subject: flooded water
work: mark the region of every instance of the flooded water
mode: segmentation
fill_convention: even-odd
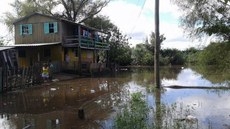
[[[160,95],[154,87],[154,74],[152,69],[137,68],[131,70],[121,71],[106,77],[80,78],[73,80],[52,83],[49,85],[38,86],[32,89],[21,90],[1,95],[0,98],[0,129],[95,129],[114,128],[114,119],[116,115],[130,99],[130,94],[137,92],[142,92],[150,110],[149,120],[154,121],[151,123],[161,123],[163,128],[180,128],[179,126],[175,127],[175,121],[180,120],[182,124],[181,128],[210,129],[230,129],[230,90],[223,88],[212,88],[214,89],[199,88],[195,89],[187,88],[176,89],[172,88],[162,88]],[[198,87],[202,86],[209,87],[229,87],[229,83],[230,77],[227,73],[213,69],[186,68],[176,67],[165,67],[161,69],[161,79],[162,87],[167,86],[181,86]],[[156,107],[159,103],[164,110],[160,119],[154,119],[153,117],[159,109]],[[197,120],[191,123],[183,121],[186,117],[191,116]],[[84,111],[84,119],[79,119],[79,111]]]

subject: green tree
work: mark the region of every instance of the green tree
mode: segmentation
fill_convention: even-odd
[[[160,52],[160,65],[184,65],[187,57],[188,57],[186,52],[181,51],[176,49],[162,49]],[[133,54],[132,52],[133,58],[133,64],[136,65],[146,65],[150,66],[152,65],[154,61],[154,57],[153,56],[152,51],[151,51],[146,48],[150,47],[145,45],[147,44],[137,44],[135,48],[133,50]],[[196,58],[198,57],[193,57]]]
[[[132,53],[133,57],[133,63],[131,64],[136,65],[152,65],[154,63],[154,59],[153,54],[152,52],[148,50],[146,44],[140,43],[141,44],[137,44],[135,48],[134,48]]]
[[[207,0],[171,0],[177,5],[178,5],[183,12],[183,14],[180,19],[181,19],[181,25],[191,38],[192,37],[201,37],[204,35],[210,35],[208,36],[214,35],[220,37],[221,37],[225,40],[226,40],[230,41],[230,18],[229,20],[230,1],[228,0],[211,0],[213,1]]]
[[[99,13],[102,9],[104,7],[108,4],[110,0],[93,0],[95,1],[89,0],[24,0],[26,1],[15,0],[14,2],[10,4],[13,8],[15,12],[5,12],[5,18],[3,19],[5,24],[6,24],[11,32],[13,31],[13,26],[12,24],[15,20],[35,12],[38,12],[44,14],[51,15],[57,17],[66,19],[74,22],[81,23]],[[60,8],[63,8],[62,11],[60,11]]]
[[[199,54],[200,50],[197,49],[193,47],[192,47],[190,48],[189,48],[184,51],[183,52],[183,53],[186,63],[191,64],[196,64],[198,60],[198,58],[197,58]]]
[[[88,19],[85,21],[85,25],[86,25],[90,26],[107,33],[108,34],[107,39],[107,40],[110,44],[110,49],[108,53],[108,56],[110,63],[113,63],[124,66],[126,65],[130,65],[132,61],[131,54],[132,56],[132,50],[130,47],[128,42],[129,38],[125,35],[123,35],[117,26],[112,23],[108,17],[100,15],[98,15]]]
[[[95,16],[88,19],[84,22],[85,25],[90,26],[97,29],[102,31],[105,32],[109,32],[113,31],[117,29],[117,26],[112,23],[108,16],[98,15]]]
[[[161,65],[170,65],[168,64],[175,65],[183,65],[185,62],[184,56],[183,52],[176,49],[163,49],[165,50],[161,50],[161,59],[160,61]]]
[[[212,43],[209,45],[203,50],[199,53],[198,60],[198,64],[207,65],[214,65],[219,67],[220,68],[228,68],[226,69],[230,68],[229,63],[230,65],[229,55],[230,57],[230,46],[229,42],[226,42],[222,43]]]
[[[0,37],[0,46],[3,46],[4,45],[4,41],[3,37]]]
[[[155,43],[155,39],[156,37],[154,32],[151,32],[149,39],[147,37],[146,39],[144,43],[145,44],[137,44],[133,51],[133,58],[134,60],[133,64],[138,65],[148,65],[150,66],[154,64],[154,53]],[[160,35],[160,43],[162,43],[166,38],[165,39],[164,35]]]
[[[8,45],[9,44],[9,40],[6,38],[4,37],[6,36],[0,36],[0,46]]]
[[[156,36],[154,32],[151,32],[150,37],[150,38],[145,40],[145,43],[148,50],[152,52],[153,56],[154,55],[154,51],[155,45],[156,44],[155,41]],[[160,35],[160,46],[165,39],[166,41],[166,37],[164,35]]]
[[[118,29],[114,31],[113,30],[109,43],[110,41],[110,50],[108,56],[109,54],[109,60],[112,64],[113,63],[124,66],[125,65],[130,65],[132,61],[131,54],[132,56],[132,50],[129,45],[128,39],[126,35],[122,35]]]

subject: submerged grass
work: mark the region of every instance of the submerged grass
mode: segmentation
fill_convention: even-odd
[[[120,113],[119,112],[115,120],[115,128],[118,129],[148,129],[147,121],[148,115],[149,110],[147,105],[145,101],[142,98],[142,96],[140,92],[139,92],[131,95],[131,97],[130,106],[126,106]]]
[[[143,95],[140,92],[136,93],[132,93],[130,103],[125,106],[117,115],[115,119],[115,124],[114,128],[117,129],[198,129],[198,121],[188,121],[186,120],[186,116],[191,115],[192,111],[193,112],[194,108],[190,106],[184,106],[183,103],[174,103],[170,105],[167,105],[159,103],[159,105],[155,105],[156,108],[149,108],[146,102],[143,98]]]

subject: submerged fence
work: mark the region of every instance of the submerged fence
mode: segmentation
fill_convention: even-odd
[[[0,92],[6,92],[19,89],[27,88],[33,86],[37,84],[41,84],[43,80],[42,81],[41,72],[41,68],[42,68],[40,64],[39,64],[28,67],[22,68],[0,68],[0,88]]]
[[[38,63],[33,65],[34,66],[20,68],[14,67],[15,68],[10,68],[0,67],[0,93],[26,88],[41,84],[43,81],[43,79],[41,75],[42,69],[42,62]],[[79,73],[78,65],[76,62],[72,62],[67,64],[66,62],[52,62],[53,66],[52,71],[49,71],[53,74],[61,72],[73,71],[70,73]],[[104,63],[82,63],[81,70],[81,74],[90,75],[97,73],[102,73],[102,71],[106,71],[106,64]]]

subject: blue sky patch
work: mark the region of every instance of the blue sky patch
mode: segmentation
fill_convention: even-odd
[[[177,19],[170,13],[160,13],[160,21],[174,24],[178,24],[178,19]]]

